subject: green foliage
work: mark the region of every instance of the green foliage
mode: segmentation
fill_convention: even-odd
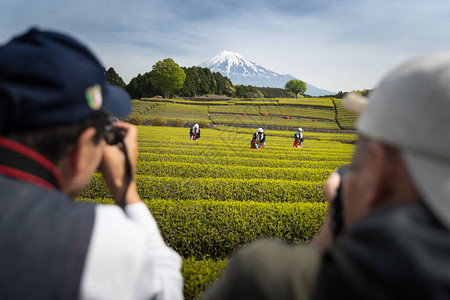
[[[196,123],[200,125],[198,126],[201,128],[209,128],[211,127],[210,122],[203,120],[201,120]]]
[[[307,90],[306,85],[303,81],[295,79],[292,79],[285,84],[285,89],[295,94],[296,98],[297,99],[298,99],[298,95],[299,93],[302,94]]]
[[[174,124],[174,126],[178,127],[182,127],[186,124],[186,120],[182,118],[176,118]]]
[[[211,119],[214,124],[227,125],[245,126],[252,125],[259,127],[264,127],[269,126],[273,128],[292,130],[301,126],[303,128],[331,129],[338,130],[339,128],[336,122],[327,120],[301,119],[302,120],[294,119],[285,119],[284,116],[253,116],[229,115],[211,115]]]
[[[329,97],[326,97],[322,98],[302,98],[301,104],[300,102],[293,98],[278,98],[280,106],[281,105],[298,106],[307,106],[319,108],[320,107],[334,109],[334,106],[332,100],[334,99]]]
[[[362,90],[355,90],[350,92],[353,93],[357,93],[363,96],[367,96],[369,93],[373,91],[373,89],[366,89]],[[342,99],[348,92],[344,92],[340,91],[336,94],[331,96],[338,99]]]
[[[144,97],[152,97],[156,95],[158,93],[156,89],[153,85],[151,81],[152,73],[148,72],[144,74],[143,75],[139,74],[131,80],[129,84],[126,87],[127,92],[129,93],[132,98],[136,99],[140,99]]]
[[[324,109],[321,107],[293,107],[287,106],[280,105],[276,106],[260,106],[260,112],[264,114],[264,113],[268,113],[270,115],[284,116],[288,115],[292,118],[293,117],[317,119],[322,119],[334,121],[335,119],[335,114],[334,110],[328,109]]]
[[[264,179],[210,178],[190,178],[168,177],[152,177],[144,175],[136,175],[138,193],[144,198],[177,199],[205,199],[223,201],[231,199],[238,201],[277,202],[322,202],[325,200],[323,194],[322,183],[306,181],[296,181]],[[111,194],[104,184],[101,176],[94,175],[91,180],[86,189],[82,192],[81,197],[88,198],[110,198]]]
[[[337,119],[340,128],[345,129],[356,129],[356,123],[358,118],[358,114],[346,108],[342,103],[342,99],[336,99],[332,102],[336,105]]]
[[[154,86],[165,94],[166,98],[183,87],[186,75],[182,68],[177,64],[170,58],[168,58],[158,62],[153,66],[152,73],[150,80],[153,85]]]
[[[217,278],[226,262],[226,258],[238,248],[261,238],[278,238],[292,244],[307,242],[314,237],[324,220],[327,207],[322,190],[323,183],[328,174],[337,167],[349,163],[354,147],[355,134],[305,132],[305,144],[302,150],[292,148],[293,131],[277,131],[264,128],[267,135],[267,147],[261,151],[249,149],[249,142],[257,127],[252,123],[249,128],[221,127],[214,129],[202,128],[202,138],[194,143],[189,140],[188,128],[145,126],[140,126],[138,131],[139,149],[137,184],[140,195],[152,213],[167,244],[182,255],[186,299],[196,299],[210,282]],[[146,101],[133,101],[133,112],[143,118],[152,118],[158,114],[150,116],[155,111],[164,112],[174,120],[182,115],[190,123],[189,116],[207,114],[206,106],[157,103]],[[100,203],[112,203],[111,196],[104,183],[101,175],[97,174],[80,196]],[[304,100],[321,107],[335,106],[329,98]],[[305,107],[289,106],[301,115]],[[178,108],[183,109],[178,116],[172,111]],[[289,103],[292,99],[280,99],[280,103]],[[199,117],[192,120],[198,124]]]
[[[118,86],[124,88],[125,88],[126,85],[122,78],[119,75],[114,69],[115,68],[110,67],[106,72],[106,78],[108,83],[112,85]]]
[[[212,94],[232,96],[233,95],[232,84],[228,78],[224,77],[218,72],[213,73],[207,68],[203,68],[194,66],[189,68],[183,68],[186,75],[186,79],[180,92],[183,97],[194,97],[200,95]]]
[[[264,203],[228,201],[223,202],[200,200],[195,201],[191,200],[167,201],[154,199],[146,202],[159,225],[161,233],[166,243],[184,257],[193,257],[197,259],[208,258],[226,258],[240,246],[244,246],[258,239],[270,237],[280,239],[288,243],[298,243],[310,241],[317,233],[324,221],[327,207],[325,203]]]
[[[136,113],[138,112],[142,117],[149,118],[153,118],[159,116],[163,117],[167,119],[174,119],[182,117],[187,122],[197,122],[201,120],[209,121],[207,107],[206,105],[192,105],[176,104],[164,102],[159,102],[157,106],[154,105],[154,103],[145,101],[132,101],[133,106],[133,110],[132,115],[136,114],[135,113],[135,107],[136,105]],[[145,106],[151,107],[151,109],[144,109]]]
[[[264,87],[258,87],[258,90],[262,93],[265,98],[280,98],[278,97],[285,98],[289,98],[293,97],[292,94],[284,89],[280,88]]]
[[[185,281],[184,288],[184,298],[187,300],[191,300],[198,299],[207,286],[209,285],[219,277],[226,264],[228,260],[227,259],[219,260],[210,259],[198,260],[194,258],[188,258],[183,260],[182,271],[183,277]]]
[[[249,85],[248,86],[244,85],[235,85],[236,91],[236,97],[241,98],[251,98],[262,97],[263,95],[256,87]]]
[[[143,118],[141,116],[135,115],[134,116],[130,116],[128,119],[128,122],[134,125],[142,125],[143,121]]]
[[[163,117],[158,116],[152,119],[151,120],[151,124],[154,126],[166,126],[167,124],[167,119],[166,119]]]
[[[150,199],[144,201],[154,217],[157,223],[164,241],[184,258],[189,257],[199,259],[209,258],[220,259],[226,258],[240,246],[244,246],[258,239],[265,238],[277,238],[289,243],[300,243],[310,241],[317,233],[325,219],[327,203],[261,203],[253,202],[197,200],[178,200],[170,201],[158,199]],[[110,203],[109,198],[99,198],[95,201],[102,203]]]
[[[303,166],[295,168],[291,166],[278,168],[258,166],[234,165],[214,164],[205,159],[204,163],[198,162],[194,163],[186,162],[175,162],[171,161],[163,162],[148,161],[139,163],[137,167],[138,174],[151,176],[172,177],[195,178],[228,178],[251,179],[266,179],[289,180],[307,181],[324,182],[334,168],[324,168],[318,169],[317,167],[307,168]]]

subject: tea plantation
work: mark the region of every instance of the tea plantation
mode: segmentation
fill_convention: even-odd
[[[155,217],[166,243],[182,256],[186,299],[196,299],[210,282],[219,276],[230,255],[237,249],[261,238],[278,238],[290,243],[301,243],[310,241],[315,235],[323,222],[327,209],[322,189],[325,180],[334,169],[349,162],[353,151],[354,133],[340,130],[335,117],[341,113],[344,125],[354,129],[354,117],[341,108],[339,101],[319,99],[318,106],[308,108],[297,106],[290,109],[279,105],[269,110],[271,106],[229,105],[225,106],[199,105],[141,101],[134,101],[134,114],[146,118],[159,117],[172,118],[183,118],[187,121],[233,120],[229,122],[216,123],[211,129],[201,128],[201,138],[197,141],[189,141],[189,127],[139,126],[139,157],[136,180],[140,195]],[[305,140],[303,149],[292,148],[294,131],[286,131],[265,129],[267,146],[260,150],[249,149],[252,133],[264,124],[258,123],[265,113],[272,115],[274,120],[266,123],[280,127],[304,127]],[[78,198],[103,203],[112,203],[110,194],[102,181],[101,175],[97,174]],[[245,117],[245,109],[254,114],[253,122],[247,122],[229,116]],[[305,123],[318,129],[335,130],[331,132],[309,132]],[[166,115],[161,116],[154,112],[159,106]],[[294,118],[290,120],[282,117],[289,112]],[[250,126],[233,127],[234,122]],[[284,121],[293,122],[285,126]]]

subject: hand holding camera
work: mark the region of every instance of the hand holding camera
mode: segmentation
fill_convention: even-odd
[[[117,122],[111,122],[105,126],[105,139],[107,143],[104,152],[102,164],[100,169],[108,186],[112,192],[114,199],[119,206],[124,207],[125,205],[140,201],[136,188],[135,182],[133,180],[136,168],[137,158],[138,153],[137,149],[137,128],[131,124],[115,121]]]

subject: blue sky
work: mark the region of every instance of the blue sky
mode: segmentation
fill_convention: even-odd
[[[187,67],[200,64],[224,50],[237,52],[254,62],[280,74],[290,74],[317,87],[333,91],[348,91],[375,87],[383,74],[406,59],[422,54],[439,51],[450,51],[450,1],[446,0],[284,0],[221,0],[168,0],[164,1],[144,0],[85,0],[77,1],[55,0],[2,0],[0,12],[0,43],[4,43],[17,33],[25,31],[30,26],[63,31],[73,35],[88,45],[97,55],[107,68],[112,66],[122,76],[126,83],[139,73],[149,72],[157,61],[171,56],[179,65]]]

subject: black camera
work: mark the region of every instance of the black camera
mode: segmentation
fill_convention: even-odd
[[[118,129],[113,126],[112,124],[119,121],[116,117],[112,117],[110,118],[109,119],[109,123],[105,125],[104,130],[104,138],[108,145],[115,145],[123,142],[123,136]]]
[[[332,208],[333,231],[333,236],[336,237],[341,233],[343,226],[343,217],[342,194],[342,190],[343,178],[346,173],[347,173],[348,169],[348,165],[339,168],[335,171],[339,174],[341,180],[339,185],[337,191],[336,195],[333,201]]]

